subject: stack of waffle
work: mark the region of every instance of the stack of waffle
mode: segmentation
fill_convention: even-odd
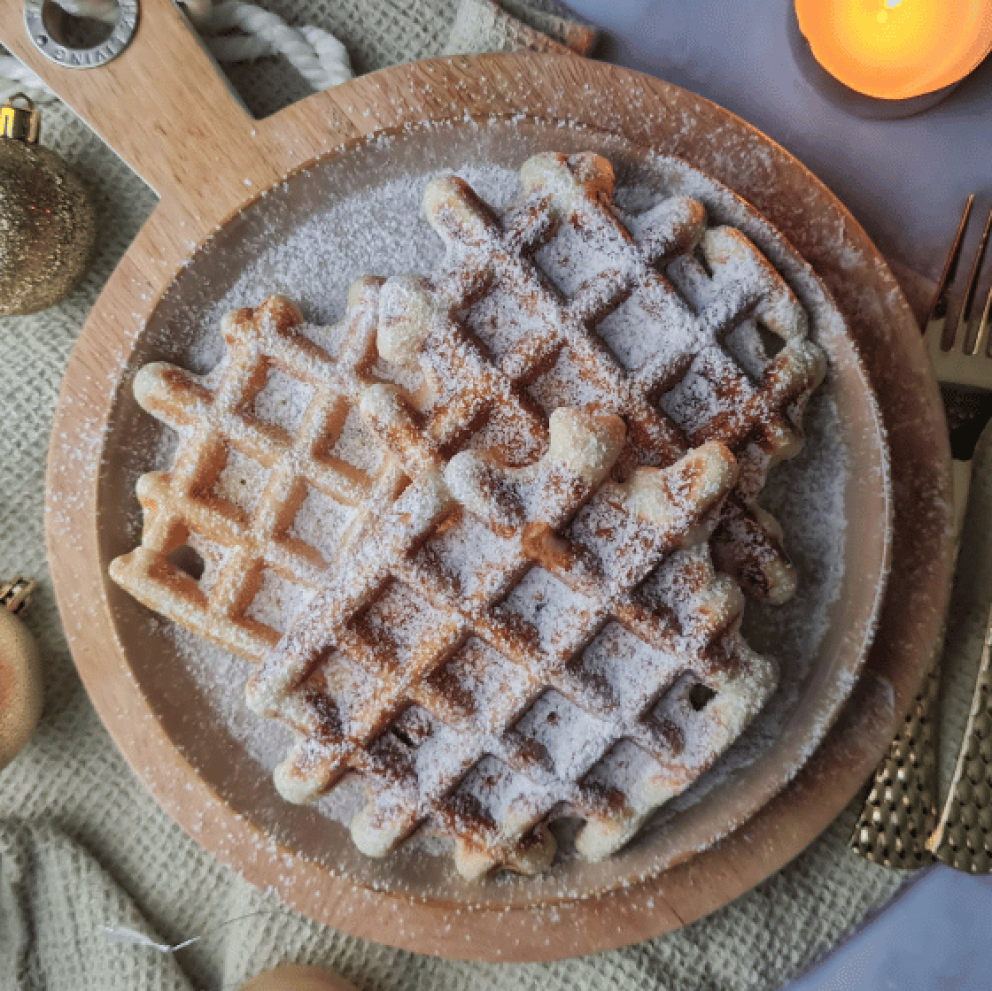
[[[523,164],[520,201],[500,214],[453,175],[429,183],[424,211],[448,250],[431,276],[360,280],[351,290],[345,322],[334,328],[307,327],[292,304],[276,296],[223,322],[226,360],[206,379],[161,363],[141,369],[135,386],[139,403],[181,435],[172,469],[143,476],[137,490],[146,518],[140,547],[111,564],[111,577],[149,607],[257,664],[247,688],[249,706],[294,728],[298,740],[274,776],[289,801],[311,800],[357,773],[367,793],[351,832],[361,851],[383,856],[423,826],[453,839],[457,868],[470,879],[504,868],[526,873],[545,870],[556,853],[551,824],[564,817],[583,820],[574,843],[579,855],[601,859],[627,842],[657,807],[685,789],[735,740],[775,689],[775,668],[747,647],[738,631],[744,596],[784,602],[796,589],[777,523],[755,503],[770,467],[800,450],[802,408],[824,374],[824,356],[807,338],[806,316],[786,284],[753,244],[735,229],[708,226],[703,206],[690,198],[666,197],[647,213],[625,218],[612,203],[613,169],[600,156],[544,154]],[[295,384],[293,418],[274,417],[265,398],[276,378]],[[230,477],[247,458],[264,478],[250,504],[233,492]],[[256,604],[273,583],[283,589],[284,609],[276,618]],[[204,570],[183,568],[186,547],[199,553]]]

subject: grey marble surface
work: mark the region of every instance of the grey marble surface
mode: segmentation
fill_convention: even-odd
[[[705,0],[570,0],[569,6],[606,32],[597,53],[607,60],[662,78],[723,105],[780,143],[823,180],[850,209],[890,261],[930,281],[937,278],[966,196],[974,191],[979,207],[992,204],[992,57],[938,105],[913,117],[899,120],[867,120],[837,105],[797,60],[789,40],[791,0],[753,0],[743,3]],[[992,987],[992,878],[972,878],[937,865],[913,878],[889,904],[810,972],[788,985],[787,991],[986,991]],[[977,239],[979,223],[973,218],[968,242]]]
[[[987,991],[992,985],[992,877],[967,877],[939,865],[919,874],[886,907],[806,975],[788,984],[784,991],[963,991]]]

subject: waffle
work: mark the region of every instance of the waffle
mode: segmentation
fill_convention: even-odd
[[[749,596],[780,604],[795,592],[795,574],[782,549],[780,527],[755,504],[771,465],[797,454],[802,445],[801,418],[807,399],[825,375],[825,356],[808,338],[805,312],[781,277],[748,239],[730,227],[707,228],[703,205],[687,197],[667,197],[646,215],[624,220],[610,202],[614,172],[599,155],[543,155],[532,157],[520,170],[525,197],[501,217],[485,205],[464,181],[449,175],[433,180],[424,197],[425,214],[448,248],[445,261],[433,279],[392,279],[383,290],[378,349],[389,362],[419,365],[434,408],[443,412],[433,427],[441,445],[450,447],[481,425],[490,425],[487,441],[510,462],[534,454],[519,438],[541,438],[541,422],[558,405],[578,405],[622,414],[632,435],[625,464],[669,465],[692,447],[712,439],[726,444],[739,460],[739,479],[712,541],[717,565],[735,577]],[[466,342],[473,342],[487,358],[463,365]],[[765,338],[773,338],[776,354],[767,358]]]
[[[140,405],[177,432],[180,439],[171,471],[143,474],[136,487],[144,518],[141,546],[111,562],[110,576],[146,606],[241,657],[258,662],[282,635],[279,618],[307,600],[316,591],[338,541],[346,539],[347,527],[365,500],[387,501],[397,492],[400,479],[394,467],[356,458],[354,444],[340,445],[362,389],[381,380],[374,375],[379,279],[358,280],[350,290],[346,320],[325,335],[339,346],[336,356],[304,335],[296,306],[281,297],[272,297],[258,308],[233,311],[222,323],[227,360],[206,380],[162,361],[144,366],[135,377],[134,391]],[[278,422],[271,408],[309,393],[309,400],[294,421]],[[263,402],[275,374],[292,385],[272,402]],[[311,509],[321,527],[294,527],[300,512]],[[251,487],[252,475],[263,477],[249,504],[238,489]]]
[[[575,840],[579,855],[598,860],[625,844],[654,809],[690,784],[745,727],[775,687],[775,668],[749,650],[736,631],[744,598],[730,578],[714,575],[706,542],[738,469],[731,453],[721,443],[707,442],[666,469],[639,467],[622,483],[608,478],[626,444],[624,422],[616,415],[560,408],[550,416],[547,452],[530,466],[508,468],[488,453],[467,449],[446,460],[425,430],[418,430],[391,390],[374,386],[362,399],[363,414],[385,435],[413,481],[330,573],[325,584],[248,682],[250,708],[294,727],[299,741],[274,775],[279,792],[295,803],[322,795],[351,771],[361,775],[368,801],[351,826],[357,848],[372,856],[386,855],[422,824],[454,840],[456,868],[470,880],[502,868],[530,874],[547,868],[557,848],[548,824],[563,815],[584,820]]]

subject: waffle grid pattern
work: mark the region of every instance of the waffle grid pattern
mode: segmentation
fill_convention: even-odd
[[[733,451],[741,466],[736,493],[728,501],[714,545],[719,565],[735,577],[749,595],[780,603],[793,595],[796,579],[781,547],[778,525],[752,505],[773,463],[796,454],[802,445],[801,410],[826,371],[822,352],[806,338],[806,315],[786,284],[748,240],[730,228],[707,229],[703,207],[691,199],[670,196],[639,222],[635,238],[611,207],[612,169],[602,157],[588,155],[536,155],[522,167],[525,200],[498,218],[461,179],[448,175],[433,181],[425,194],[425,214],[447,245],[447,259],[432,284],[422,279],[392,279],[384,286],[379,347],[385,357],[398,363],[418,362],[435,395],[432,439],[449,449],[489,417],[504,422],[493,443],[509,461],[534,455],[534,440],[546,436],[546,414],[558,406],[580,404],[624,415],[633,441],[627,458],[639,464],[668,465],[707,439],[722,442]],[[604,342],[609,337],[625,351],[619,309],[638,317],[638,334],[648,337],[647,357],[628,370]],[[780,350],[768,360],[755,320],[779,339]],[[577,268],[584,280],[573,285]],[[692,257],[698,244],[703,260]]]
[[[579,852],[597,859],[625,843],[650,811],[688,785],[743,728],[774,686],[774,671],[746,648],[735,631],[743,601],[732,581],[714,575],[704,545],[735,474],[733,459],[722,445],[708,444],[665,470],[641,468],[623,486],[603,479],[622,448],[622,421],[604,416],[614,434],[612,455],[594,476],[562,459],[561,449],[609,446],[610,438],[575,443],[589,416],[562,409],[552,416],[549,453],[529,468],[507,469],[468,451],[414,483],[381,521],[368,553],[343,563],[249,684],[249,702],[256,710],[285,719],[300,733],[300,741],[276,774],[284,795],[302,801],[329,790],[348,770],[361,774],[370,800],[351,827],[357,846],[374,856],[389,852],[423,821],[456,840],[456,864],[471,879],[501,866],[528,873],[547,867],[556,847],[544,825],[562,806],[585,821],[576,841]],[[610,626],[614,644],[635,645],[638,665],[611,679],[595,668],[588,648]],[[475,555],[466,580],[451,563]],[[616,786],[629,763],[638,764],[625,790]],[[361,683],[376,685],[366,698],[353,688]],[[620,742],[628,741],[651,759],[647,763]],[[551,583],[555,592],[534,595],[533,588]]]
[[[290,534],[297,511],[312,488],[351,512],[381,485],[390,488],[389,465],[375,478],[331,453],[346,418],[371,378],[379,280],[368,279],[357,282],[350,295],[340,352],[335,359],[296,330],[302,319],[292,302],[274,296],[254,310],[237,310],[226,317],[222,328],[228,359],[213,389],[180,368],[164,363],[147,364],[137,375],[134,390],[142,406],[177,432],[180,440],[171,471],[147,473],[139,480],[138,494],[145,516],[141,547],[111,563],[110,576],[142,602],[236,654],[257,663],[278,640],[281,632],[251,616],[251,607],[268,573],[287,583],[301,601],[313,594],[328,563],[318,548]],[[261,421],[252,406],[274,368],[313,389],[311,398],[293,436],[278,424]],[[264,489],[251,511],[218,494],[218,479],[237,453],[266,469]],[[169,555],[194,545],[213,566],[198,579]]]

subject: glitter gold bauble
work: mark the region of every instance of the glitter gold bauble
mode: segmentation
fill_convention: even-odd
[[[37,144],[38,117],[30,100],[17,93],[0,110],[0,317],[33,313],[59,303],[73,291],[85,273],[92,255],[96,231],[95,210],[86,188],[57,153]],[[28,107],[15,106],[14,100],[23,99]]]

